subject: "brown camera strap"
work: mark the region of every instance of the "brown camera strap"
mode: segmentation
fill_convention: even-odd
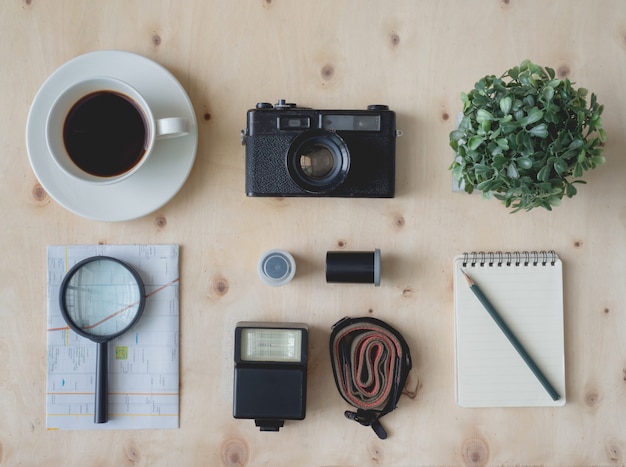
[[[336,323],[332,328],[330,343],[331,362],[337,387],[344,400],[356,408],[356,412],[346,411],[345,416],[366,426],[371,426],[380,439],[385,439],[388,435],[380,423],[379,418],[395,409],[412,365],[408,345],[400,333],[384,322],[375,318],[365,317],[363,318],[345,318]]]

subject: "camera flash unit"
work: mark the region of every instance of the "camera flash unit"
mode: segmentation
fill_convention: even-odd
[[[305,418],[308,328],[307,324],[299,323],[239,322],[235,328],[233,417],[239,419],[253,419],[261,431],[278,431],[284,424],[284,420],[301,420]]]

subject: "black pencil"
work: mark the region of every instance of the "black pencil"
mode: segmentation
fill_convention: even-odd
[[[560,400],[560,396],[542,372],[507,325],[496,310],[469,275],[461,269],[471,290],[485,308],[512,345],[525,362],[536,377],[554,401]]]

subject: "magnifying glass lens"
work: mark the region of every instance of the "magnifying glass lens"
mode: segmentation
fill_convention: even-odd
[[[120,335],[133,326],[142,314],[145,303],[145,290],[143,282],[137,272],[125,263],[114,258],[103,256],[95,256],[79,262],[70,269],[61,284],[60,297],[61,312],[69,327],[76,333],[97,343],[94,418],[94,423],[106,423],[108,419],[108,359],[107,342]]]
[[[64,291],[66,311],[69,318],[78,328],[90,335],[103,337],[117,334],[122,332],[132,324],[139,311],[142,295],[137,279],[133,275],[122,263],[103,258],[91,261],[81,266],[70,278]]]

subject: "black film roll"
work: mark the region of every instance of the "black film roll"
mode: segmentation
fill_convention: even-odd
[[[360,251],[348,252],[328,251],[326,257],[326,281],[330,283],[372,283],[376,286],[380,286],[381,272],[381,262],[380,249],[372,251]]]

